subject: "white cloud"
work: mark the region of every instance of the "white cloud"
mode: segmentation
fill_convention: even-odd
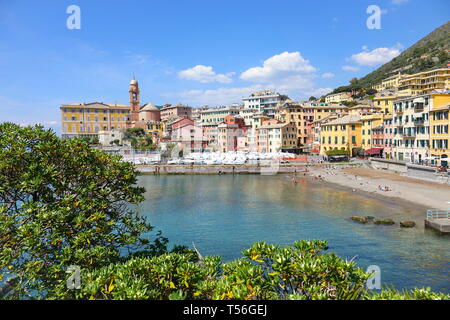
[[[231,83],[234,72],[232,72],[225,74],[216,74],[211,66],[197,65],[189,69],[184,70],[178,73],[179,78],[183,79],[190,80],[198,81],[202,83],[218,82],[223,83]]]
[[[317,69],[310,65],[309,61],[304,59],[299,52],[284,52],[274,56],[264,61],[263,66],[251,68],[241,74],[241,79],[253,82],[264,83],[271,82],[288,77],[296,77],[303,74],[309,74],[315,72]]]
[[[284,52],[273,56],[264,61],[261,66],[250,68],[240,74],[240,79],[252,83],[249,85],[240,87],[211,89],[207,90],[187,90],[180,92],[165,95],[166,97],[179,99],[184,103],[195,105],[225,105],[233,103],[241,103],[243,98],[256,91],[265,90],[273,90],[283,94],[289,95],[292,99],[307,98],[312,95],[320,96],[333,90],[329,88],[315,88],[314,79],[318,77],[329,78],[334,77],[334,74],[328,72],[321,75],[317,74],[317,69],[301,56],[300,52]],[[208,69],[196,67],[186,70],[179,74],[180,77],[193,79],[202,82],[210,82],[211,79],[217,77],[210,66]],[[193,69],[203,72],[192,72]],[[203,73],[208,76],[203,77]]]
[[[336,77],[335,76],[335,74],[330,72],[325,72],[327,73],[323,73],[321,76],[321,77],[327,79]]]
[[[262,87],[270,89],[293,96],[304,95],[314,89],[314,80],[317,76],[315,67],[311,65],[309,61],[303,58],[300,52],[285,52],[275,55],[264,61],[262,67],[254,67],[247,70],[241,74],[240,79],[252,82]]]
[[[359,71],[359,68],[357,67],[346,65],[345,64],[342,68],[342,70],[347,71],[352,71],[354,72]]]
[[[263,88],[259,86],[251,86],[247,87],[221,88],[216,89],[202,90],[187,90],[180,92],[169,94],[164,94],[165,97],[170,98],[174,98],[178,99],[184,103],[196,106],[207,105],[215,106],[220,105],[228,105],[234,103],[241,103],[243,97],[249,96],[251,92],[262,90]]]
[[[397,47],[389,48],[382,47],[384,48],[377,48],[371,51],[364,51],[357,54],[352,55],[350,59],[360,65],[367,66],[373,66],[381,64],[388,62],[399,55],[400,55],[401,51]]]

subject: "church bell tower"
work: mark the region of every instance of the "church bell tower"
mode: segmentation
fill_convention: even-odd
[[[130,87],[129,91],[130,99],[130,115],[131,121],[139,121],[140,101],[140,95],[139,88],[137,80],[133,77],[133,78],[130,82]]]

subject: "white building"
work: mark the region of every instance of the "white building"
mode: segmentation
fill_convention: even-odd
[[[429,112],[432,107],[433,99],[428,95],[411,97],[399,99],[394,102],[394,115],[393,119],[394,129],[394,145],[396,149],[394,153],[396,160],[412,163],[420,163],[429,157],[430,126],[429,123]]]
[[[123,143],[124,135],[124,131],[123,130],[113,129],[115,130],[107,131],[99,131],[98,133],[99,143],[103,146],[112,146],[113,144],[118,145],[122,145]]]
[[[243,98],[244,105],[244,109],[252,109],[258,111],[264,111],[269,117],[273,117],[275,115],[276,111],[277,104],[286,100],[289,99],[286,95],[282,95],[273,91],[264,91],[252,93],[249,97]]]

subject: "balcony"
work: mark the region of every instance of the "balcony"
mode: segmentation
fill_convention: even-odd
[[[403,112],[403,108],[402,107],[398,107],[394,109],[395,113],[400,114],[404,113]]]
[[[414,121],[414,125],[419,126],[424,125],[425,119],[421,118],[415,118]]]
[[[404,139],[409,138],[415,138],[416,136],[416,132],[412,131],[409,131],[405,130],[402,134]]]
[[[414,111],[422,111],[424,108],[424,103],[418,102],[419,103],[414,103]]]

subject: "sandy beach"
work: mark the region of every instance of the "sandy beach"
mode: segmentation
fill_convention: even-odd
[[[395,173],[365,168],[345,168],[341,169],[330,165],[328,168],[321,168],[317,167],[311,169],[309,176],[315,180],[339,185],[351,189],[352,192],[360,193],[362,192],[380,198],[389,198],[393,200],[405,201],[410,202],[424,208],[433,209],[446,209],[450,208],[450,186],[443,185],[436,183],[401,176]]]

